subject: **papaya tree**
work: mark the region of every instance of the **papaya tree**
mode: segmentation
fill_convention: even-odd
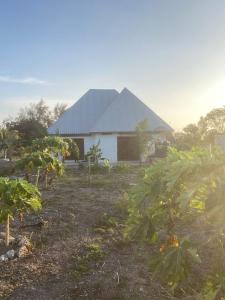
[[[157,251],[150,258],[151,269],[157,277],[171,289],[175,295],[179,295],[185,291],[190,292],[190,286],[200,293],[207,281],[211,281],[214,288],[218,290],[219,294],[225,292],[225,246],[224,229],[225,203],[224,199],[225,191],[225,153],[216,149],[211,150],[200,148],[196,148],[189,151],[181,151],[171,148],[166,158],[157,161],[146,169],[143,179],[130,193],[127,226],[124,233],[126,238],[136,241],[140,240],[150,244],[155,244]],[[200,273],[195,276],[196,270],[203,264],[205,259],[205,264],[210,265],[202,278]],[[209,299],[223,299],[218,297]],[[210,264],[206,259],[210,259]]]
[[[9,245],[10,227],[10,221],[16,214],[21,213],[32,211],[37,211],[41,209],[41,200],[40,193],[37,188],[33,185],[24,180],[18,179],[14,180],[10,180],[9,178],[4,177],[0,177],[0,223],[5,222],[5,242],[7,247]]]
[[[63,138],[56,136],[47,136],[41,139],[35,139],[32,143],[32,150],[35,151],[39,151],[51,153],[53,155],[58,157],[61,156],[62,158],[70,154],[69,149],[69,145]]]
[[[17,161],[17,165],[16,166],[18,170],[23,171],[25,172],[27,180],[31,182],[31,176],[35,173],[36,177],[35,183],[37,187],[39,182],[40,176],[44,177],[45,185],[47,188],[48,182],[48,175],[50,174],[58,176],[62,176],[64,169],[62,162],[58,160],[58,159],[47,152],[42,152],[38,151],[31,154],[29,154],[23,158]]]

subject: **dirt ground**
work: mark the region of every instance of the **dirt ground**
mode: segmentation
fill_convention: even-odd
[[[12,235],[21,234],[31,238],[34,247],[32,252],[29,256],[4,263],[0,263],[0,299],[44,299],[69,299],[108,300],[171,299],[167,291],[158,283],[152,280],[147,261],[144,257],[145,249],[141,245],[134,243],[124,243],[121,234],[124,224],[125,217],[122,209],[124,201],[124,193],[128,190],[137,182],[140,169],[132,166],[132,170],[125,174],[117,173],[111,173],[111,175],[94,175],[90,186],[85,172],[69,168],[63,177],[57,180],[49,190],[42,193],[44,201],[43,210],[39,216],[26,216],[25,225],[19,228],[16,219],[12,227]],[[41,216],[46,223],[42,226],[33,226]]]

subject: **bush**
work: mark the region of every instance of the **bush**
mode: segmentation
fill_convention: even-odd
[[[174,149],[170,149],[167,157],[157,161],[150,167],[146,169],[142,182],[131,192],[128,211],[129,215],[126,229],[124,233],[126,238],[132,240],[140,240],[150,244],[156,244],[157,253],[150,258],[150,263],[155,275],[168,285],[175,294],[180,296],[183,292],[192,294],[195,288],[199,295],[204,294],[205,286],[209,281],[217,296],[224,292],[225,286],[225,246],[224,227],[225,203],[224,199],[225,191],[225,153],[215,150],[211,152],[201,148],[190,151],[178,151]],[[204,264],[204,276],[199,272]]]

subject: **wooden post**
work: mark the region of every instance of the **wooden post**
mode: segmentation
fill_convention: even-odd
[[[9,237],[10,233],[9,228],[10,219],[9,218],[9,214],[7,215],[6,224],[5,239],[6,246],[9,246]]]
[[[88,180],[89,186],[91,183],[91,165],[90,156],[88,156]]]

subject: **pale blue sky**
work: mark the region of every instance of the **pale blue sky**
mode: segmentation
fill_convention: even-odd
[[[93,0],[0,0],[0,120],[17,112],[19,108],[28,103],[37,101],[42,98],[52,105],[58,102],[65,102],[71,104],[90,88],[114,88],[120,91],[123,87],[127,87],[174,127],[179,128],[190,122],[195,122],[202,115],[214,107],[225,105],[225,0]]]

